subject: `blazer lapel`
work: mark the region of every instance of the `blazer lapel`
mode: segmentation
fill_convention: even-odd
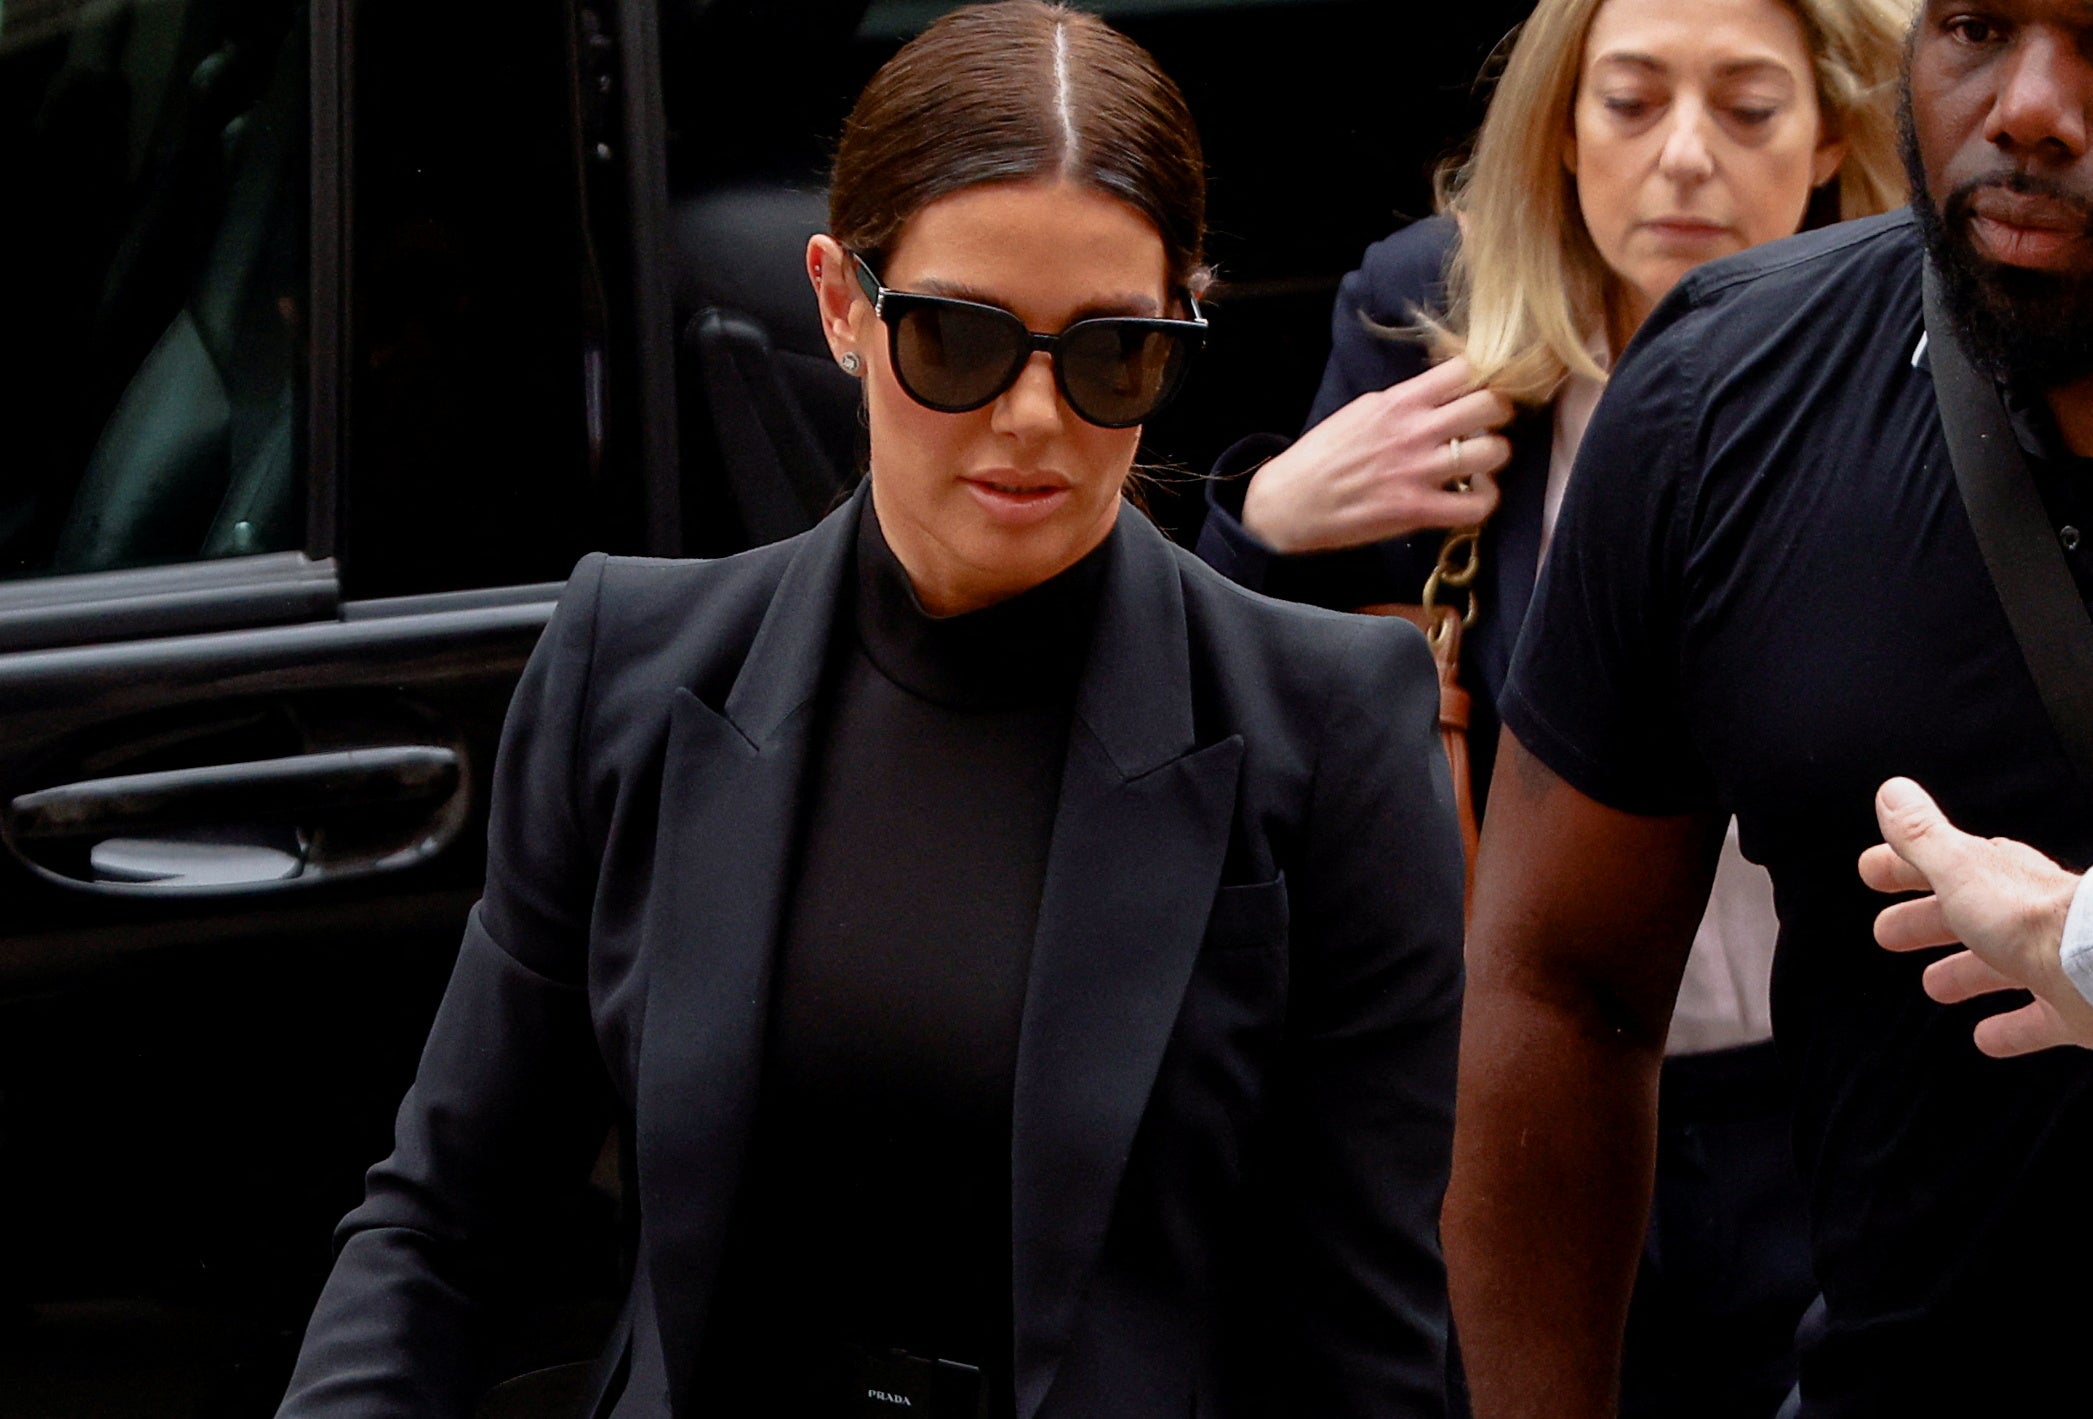
[[[647,1000],[639,1060],[635,1128],[643,1245],[649,1253],[658,1321],[675,1412],[696,1412],[692,1370],[755,1114],[771,979],[815,698],[858,516],[855,499],[812,531],[787,566],[733,688],[717,710],[681,686],[673,692],[664,764],[653,894],[646,923]]]
[[[1119,1185],[1202,939],[1226,852],[1242,755],[1241,737],[1195,747],[1186,621],[1177,567],[1162,537],[1138,514],[1124,509],[1090,655],[1080,684],[1049,855],[1020,1038],[1015,1086],[1012,1173],[1015,1371],[1019,1419],[1032,1419],[1045,1399],[1070,1335],[1080,1295],[1098,1259]]]

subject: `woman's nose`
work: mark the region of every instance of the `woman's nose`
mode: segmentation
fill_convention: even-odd
[[[996,400],[992,424],[998,432],[1029,436],[1058,431],[1066,415],[1048,354],[1044,351],[1034,351],[1016,382]]]
[[[1681,98],[1668,118],[1664,145],[1660,157],[1659,170],[1675,183],[1688,184],[1704,181],[1714,174],[1714,163],[1706,129],[1711,117],[1705,105],[1691,98]]]

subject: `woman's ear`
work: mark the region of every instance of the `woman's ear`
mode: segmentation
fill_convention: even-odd
[[[854,374],[861,367],[863,336],[859,314],[864,307],[854,276],[853,259],[834,238],[824,233],[810,237],[806,251],[806,269],[817,300],[824,335],[836,361]]]
[[[1847,151],[1847,144],[1843,138],[1828,136],[1819,146],[1813,158],[1812,172],[1813,176],[1812,187],[1820,187],[1831,180],[1837,173],[1842,164]]]

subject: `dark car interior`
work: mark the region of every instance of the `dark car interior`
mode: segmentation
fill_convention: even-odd
[[[296,411],[302,406],[294,352],[305,234],[308,33],[301,14],[286,4],[199,1],[111,17],[45,38],[31,32],[0,43],[8,104],[42,101],[7,118],[33,137],[8,146],[25,161],[10,188],[45,221],[11,222],[0,240],[0,324],[11,333],[0,355],[0,413],[28,438],[9,460],[22,472],[0,496],[0,576],[35,571],[70,573],[288,547],[303,530]]]

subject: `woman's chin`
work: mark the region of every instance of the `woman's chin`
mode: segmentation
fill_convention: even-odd
[[[938,581],[937,606],[926,596],[926,608],[941,616],[983,608],[1020,594],[1047,581],[1076,563],[1103,538],[1080,533],[1063,518],[1016,526],[984,520],[944,544],[951,561]]]

